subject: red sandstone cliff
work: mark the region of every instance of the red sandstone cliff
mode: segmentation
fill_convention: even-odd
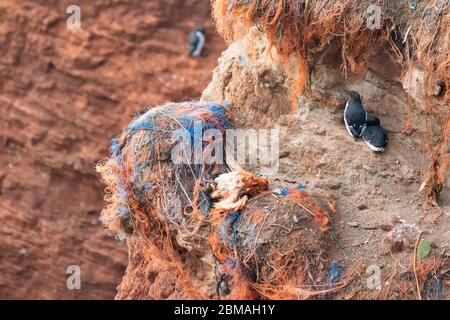
[[[78,1],[81,11],[81,30],[67,30],[66,25],[66,9],[71,1],[23,1],[5,0],[0,3],[0,274],[0,298],[76,298],[81,299],[114,297],[127,263],[126,246],[115,242],[113,238],[105,232],[98,219],[103,203],[102,187],[94,170],[94,164],[108,155],[109,140],[132,118],[132,114],[147,106],[155,105],[168,100],[185,100],[198,97],[210,79],[219,54],[225,47],[216,35],[210,19],[209,0],[119,1]],[[207,56],[196,60],[188,59],[186,53],[186,38],[191,28],[199,24],[206,25],[208,34]],[[66,286],[66,269],[68,265],[80,265],[82,290],[68,290]]]

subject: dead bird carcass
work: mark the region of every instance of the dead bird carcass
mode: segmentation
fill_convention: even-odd
[[[322,292],[314,287],[326,281],[326,238],[330,238],[329,219],[336,207],[320,190],[308,190],[288,189],[280,195],[266,190],[268,181],[243,170],[239,175],[247,177],[243,185],[229,186],[233,191],[235,186],[238,194],[230,203],[242,196],[248,197],[238,207],[219,205],[230,195],[220,194],[214,207],[206,188],[214,179],[227,176],[229,169],[224,160],[211,163],[205,161],[213,142],[203,135],[209,129],[219,130],[226,139],[226,129],[231,127],[227,115],[227,106],[209,102],[185,102],[177,104],[169,104],[151,109],[131,123],[117,139],[113,139],[111,158],[97,167],[106,186],[106,200],[111,203],[101,213],[104,224],[122,239],[126,238],[129,250],[129,264],[117,297],[131,299],[142,298],[142,292],[146,292],[147,298],[208,298],[256,299],[261,298],[310,298]],[[185,132],[191,140],[201,139],[200,159],[194,159],[195,154],[184,153],[174,133],[178,130]],[[176,159],[184,158],[189,161],[174,161],[174,154]]]

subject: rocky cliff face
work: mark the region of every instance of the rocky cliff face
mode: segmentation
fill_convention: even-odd
[[[281,127],[279,171],[269,172],[261,165],[249,165],[244,168],[261,175],[269,173],[271,188],[300,186],[320,190],[322,197],[330,195],[337,200],[336,212],[331,217],[335,240],[328,239],[322,269],[332,268],[333,263],[339,265],[346,276],[356,269],[359,275],[344,289],[325,298],[349,299],[354,298],[409,299],[417,297],[413,273],[412,260],[418,235],[425,232],[423,237],[433,245],[428,258],[419,262],[418,278],[424,284],[430,272],[434,272],[447,262],[449,244],[448,219],[450,212],[450,197],[448,181],[441,195],[440,208],[429,207],[419,189],[426,176],[428,166],[426,112],[422,104],[411,99],[405,92],[401,73],[382,49],[371,62],[367,71],[360,75],[345,78],[339,70],[340,53],[330,48],[316,57],[309,76],[310,91],[293,105],[289,97],[291,74],[283,65],[286,61],[279,58],[275,50],[268,50],[266,38],[255,29],[242,40],[234,43],[222,54],[211,82],[203,93],[202,100],[226,101],[232,104],[232,123],[234,128],[249,129]],[[160,267],[157,260],[147,255],[143,239],[136,233],[128,239],[131,260],[116,298],[151,299],[194,297],[180,290],[180,284],[170,271]],[[343,92],[344,88],[359,91],[369,112],[379,117],[389,136],[389,145],[383,154],[372,153],[361,140],[354,140],[348,136],[342,118],[342,110],[347,99]],[[212,267],[200,258],[195,264],[180,260],[187,274],[194,274],[204,281],[203,291],[211,290]],[[369,266],[379,267],[381,271],[380,286],[375,291],[366,286],[365,269]],[[443,277],[442,298],[448,298],[448,279]],[[283,225],[288,235],[294,234],[292,227],[297,221]],[[195,255],[188,250],[185,254],[192,259]],[[273,212],[271,216],[282,215],[282,212]],[[237,239],[243,236],[237,231]]]
[[[70,298],[89,299],[114,297],[127,263],[126,247],[105,232],[98,219],[103,203],[102,187],[94,170],[94,164],[108,155],[109,142],[132,117],[133,113],[168,100],[185,100],[198,97],[209,80],[218,55],[223,48],[222,41],[216,36],[210,20],[209,1],[181,0],[151,1],[78,1],[81,11],[81,30],[67,30],[66,25],[66,8],[72,3],[68,1],[8,1],[0,3],[0,283],[0,298]],[[195,25],[205,25],[208,33],[207,56],[195,60],[187,59],[186,36]],[[78,265],[81,269],[81,290],[68,290],[66,286],[66,270],[69,265]]]
[[[404,87],[404,77],[383,49],[371,60],[368,70],[364,74],[345,78],[339,68],[340,55],[331,46],[319,55],[315,55],[309,78],[310,91],[288,112],[285,107],[291,104],[288,98],[290,72],[283,68],[284,60],[279,58],[275,50],[267,51],[267,39],[255,29],[242,40],[234,43],[223,53],[213,74],[213,80],[203,93],[202,100],[225,100],[233,103],[233,124],[241,128],[270,128],[275,126],[282,127],[279,170],[271,178],[271,183],[294,186],[298,184],[324,187],[338,200],[337,214],[333,218],[341,244],[328,251],[330,257],[346,266],[347,271],[360,262],[367,266],[373,264],[380,266],[385,274],[392,274],[394,281],[397,266],[404,265],[409,270],[417,234],[424,230],[426,239],[433,243],[435,258],[444,260],[449,247],[448,218],[450,214],[450,186],[448,179],[441,195],[440,208],[429,208],[418,190],[425,179],[429,165],[426,105],[409,97]],[[379,117],[389,136],[389,145],[383,154],[372,153],[363,142],[349,138],[342,119],[342,111],[347,99],[343,93],[344,88],[357,90],[362,96],[369,113]],[[377,297],[390,298],[399,297],[399,291],[392,286],[372,293],[364,289],[355,297]],[[258,166],[250,166],[251,170],[259,174],[268,172]],[[445,125],[446,118],[442,117],[440,124]]]

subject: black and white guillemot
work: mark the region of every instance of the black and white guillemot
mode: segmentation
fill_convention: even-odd
[[[348,132],[352,137],[356,138],[360,138],[361,136],[364,125],[367,119],[367,113],[365,108],[361,100],[359,93],[352,91],[345,91],[350,95],[350,100],[347,101],[346,106],[344,112],[344,119],[346,128]]]
[[[189,56],[192,56],[197,57],[202,55],[203,50],[205,43],[206,38],[205,37],[205,29],[202,27],[197,27],[190,33],[188,41],[189,49]]]

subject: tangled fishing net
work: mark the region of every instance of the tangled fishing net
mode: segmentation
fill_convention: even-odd
[[[341,283],[329,283],[327,279],[326,249],[331,241],[330,220],[336,209],[336,202],[325,191],[301,186],[294,188],[283,188],[277,192],[267,191],[266,179],[252,178],[252,188],[259,192],[252,192],[245,205],[238,210],[225,210],[215,207],[208,195],[208,185],[218,176],[228,171],[224,155],[216,148],[217,161],[209,163],[205,161],[215,142],[204,134],[211,129],[217,130],[225,136],[229,127],[227,106],[208,102],[186,102],[175,104],[169,104],[151,109],[132,122],[122,133],[120,137],[112,140],[111,158],[97,167],[106,186],[106,200],[110,203],[101,214],[102,222],[121,239],[127,239],[131,259],[124,279],[134,279],[130,298],[142,297],[142,292],[147,292],[151,297],[155,289],[155,273],[167,272],[169,279],[165,285],[173,284],[172,297],[183,298],[266,299],[305,299],[332,292],[347,284],[343,278]],[[173,132],[184,133],[192,143],[196,139],[201,142],[200,159],[194,159],[195,153],[190,153],[185,149],[178,149],[179,136]],[[185,159],[181,162],[174,161],[174,157]],[[127,281],[123,281],[123,286],[128,286]],[[262,183],[260,188],[254,184]]]
[[[219,279],[217,296],[229,298],[268,299],[309,299],[335,291],[347,285],[352,275],[338,284],[330,283],[327,275],[328,265],[326,251],[330,239],[330,219],[336,209],[334,198],[327,196],[324,190],[303,190],[303,186],[295,188],[283,188],[280,193],[265,192],[253,198],[242,210],[224,215],[217,214],[212,217],[212,231],[210,237],[210,243],[217,262],[216,271]]]
[[[450,40],[450,1],[446,0],[414,1],[358,0],[212,0],[213,15],[216,22],[218,32],[229,42],[244,38],[255,27],[266,35],[269,42],[266,53],[271,54],[271,48],[275,48],[281,58],[287,74],[291,75],[293,82],[289,87],[294,101],[301,94],[309,95],[310,66],[315,65],[314,56],[328,48],[332,44],[337,45],[341,53],[341,70],[344,78],[351,74],[360,75],[367,69],[368,61],[382,50],[387,51],[393,61],[399,64],[411,83],[413,82],[411,69],[415,67],[423,72],[424,95],[422,101],[429,119],[426,124],[430,133],[428,141],[431,158],[429,172],[423,187],[429,198],[436,202],[443,185],[450,163],[449,145],[450,127]],[[433,135],[433,125],[440,127],[440,132]],[[408,94],[414,95],[409,87]]]

